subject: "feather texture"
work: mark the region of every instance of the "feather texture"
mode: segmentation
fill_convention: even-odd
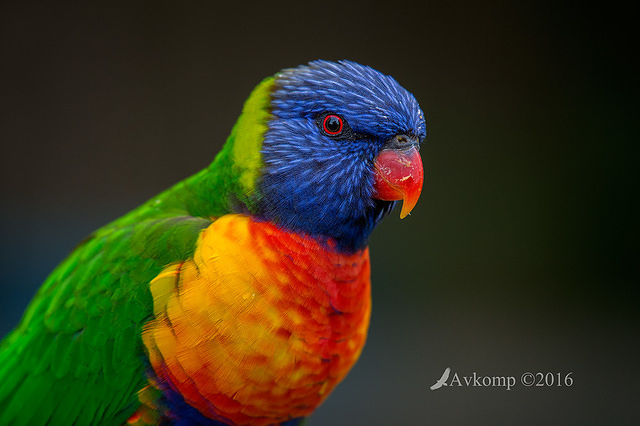
[[[158,382],[178,394],[207,417],[236,424],[273,424],[308,415],[320,404],[356,361],[364,345],[370,310],[369,258],[366,250],[350,255],[340,254],[310,238],[283,231],[266,222],[257,222],[243,215],[228,215],[212,223],[200,236],[193,260],[167,267],[151,284],[156,318],[146,325],[143,337]]]

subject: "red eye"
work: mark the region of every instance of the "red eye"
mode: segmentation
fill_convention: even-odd
[[[323,121],[323,130],[329,135],[333,136],[337,135],[341,133],[343,128],[343,122],[342,118],[336,115],[329,114],[325,117]]]

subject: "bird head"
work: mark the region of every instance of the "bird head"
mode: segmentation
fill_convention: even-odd
[[[339,250],[354,251],[364,247],[373,228],[393,207],[398,200],[403,202],[401,217],[405,217],[414,207],[421,193],[423,178],[422,164],[418,150],[426,135],[424,116],[415,98],[392,78],[369,67],[346,61],[316,61],[296,68],[286,69],[263,81],[255,90],[245,105],[243,114],[231,135],[244,140],[242,150],[244,168],[239,176],[247,181],[242,198],[252,214],[290,230],[333,241]]]

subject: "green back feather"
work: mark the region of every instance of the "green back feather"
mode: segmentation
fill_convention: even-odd
[[[210,167],[179,183],[128,214],[95,232],[77,247],[48,277],[27,309],[21,322],[0,344],[0,424],[122,424],[139,406],[136,394],[146,383],[145,358],[141,337],[142,327],[154,315],[149,283],[166,265],[190,258],[199,234],[214,218],[229,213],[233,203],[240,202],[250,206],[261,166],[260,149],[269,113],[269,95],[274,78],[267,78],[252,92],[224,147]]]

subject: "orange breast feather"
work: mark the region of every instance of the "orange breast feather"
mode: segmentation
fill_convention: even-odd
[[[242,215],[229,215],[216,220],[201,234],[193,260],[167,267],[151,284],[156,318],[147,324],[143,337],[156,378],[181,394],[187,403],[199,410],[206,417],[236,424],[269,424],[309,415],[344,377],[356,361],[364,345],[370,314],[370,274],[368,249],[349,255],[340,254],[310,238],[282,231],[268,223],[258,222]]]

